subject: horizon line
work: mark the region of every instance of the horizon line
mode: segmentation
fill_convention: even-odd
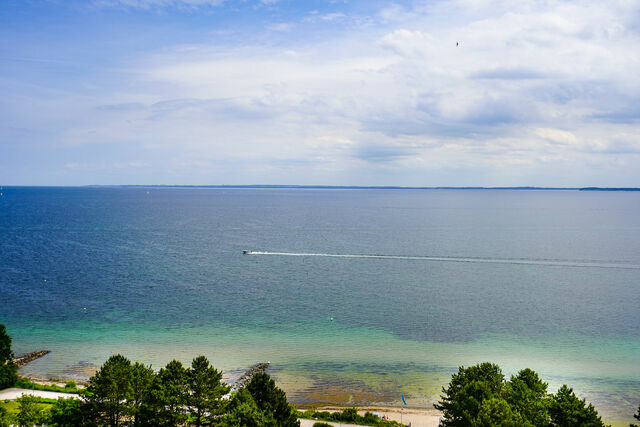
[[[594,186],[584,187],[560,187],[538,186],[421,186],[349,185],[308,185],[286,184],[249,184],[245,185],[233,184],[114,184],[91,184],[87,185],[10,185],[0,186],[0,188],[97,188],[197,188],[262,189],[382,189],[405,190],[550,190],[573,191],[640,191],[640,187],[598,187]]]

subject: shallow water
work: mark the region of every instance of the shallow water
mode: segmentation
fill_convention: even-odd
[[[507,375],[527,366],[538,371],[553,389],[566,382],[595,405],[608,421],[629,421],[640,400],[640,194],[616,192],[448,190],[196,189],[88,188],[4,188],[0,205],[0,321],[8,326],[16,352],[47,348],[54,352],[22,369],[30,375],[85,378],[114,351],[159,367],[174,357],[187,362],[197,354],[205,354],[219,367],[233,372],[259,361],[272,361],[272,371],[295,402],[396,403],[402,391],[412,406],[430,406],[457,367],[487,360],[499,363]],[[243,248],[263,254],[242,255]]]

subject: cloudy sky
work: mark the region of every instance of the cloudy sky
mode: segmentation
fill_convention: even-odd
[[[436,1],[316,0],[2,0],[0,6],[0,185],[169,184],[284,184],[450,186],[640,186],[640,2],[632,0],[589,1],[469,0]]]

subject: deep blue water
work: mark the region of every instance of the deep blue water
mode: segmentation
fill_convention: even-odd
[[[74,361],[98,364],[106,351],[97,344],[106,340],[116,349],[150,345],[149,355],[156,364],[185,347],[214,352],[225,369],[242,368],[252,351],[267,354],[293,394],[297,378],[313,371],[316,385],[330,378],[364,375],[370,383],[393,394],[410,382],[405,377],[417,372],[438,372],[440,383],[412,391],[428,400],[458,363],[474,363],[481,356],[496,357],[508,371],[530,366],[547,375],[551,385],[567,381],[602,406],[604,412],[621,417],[640,397],[640,339],[640,193],[612,192],[476,190],[200,189],[118,188],[4,188],[0,200],[0,320],[13,336],[15,349],[25,351],[43,341],[60,355],[29,367],[34,373],[61,375]],[[271,255],[242,255],[242,249],[272,252],[384,256],[379,258]],[[373,339],[381,351],[374,354],[365,344]],[[327,344],[340,350],[325,354]],[[448,258],[439,261],[412,257]]]

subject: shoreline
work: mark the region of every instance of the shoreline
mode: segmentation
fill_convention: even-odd
[[[374,408],[378,411],[387,410],[395,414],[392,419],[399,421],[402,414],[401,403],[398,398],[402,390],[407,397],[408,403],[417,405],[404,410],[417,410],[420,419],[435,415],[430,405],[438,400],[441,388],[449,382],[452,373],[411,370],[408,374],[395,372],[390,375],[382,375],[373,368],[366,372],[362,368],[350,371],[317,370],[313,371],[289,370],[276,363],[267,369],[279,385],[287,394],[287,400],[296,407],[305,409],[344,408]],[[88,378],[92,376],[100,363],[96,358],[81,357],[73,345],[59,348],[50,344],[46,346],[34,341],[29,348],[52,348],[51,353],[21,367],[21,376],[41,384],[54,383],[63,388],[67,379],[75,381],[78,386],[86,385]],[[630,417],[638,407],[628,404],[627,394],[607,395],[599,401],[594,400],[595,394],[592,390],[592,396],[583,392],[579,395],[594,404],[605,421],[615,426],[623,426],[635,421]],[[240,369],[224,369],[223,373],[226,381],[231,384],[239,380],[245,372],[256,365],[255,360],[274,359],[273,354],[267,351],[258,355],[259,349],[253,349],[255,357],[246,356],[246,348],[242,348],[247,363]],[[162,352],[153,352],[151,348],[137,354],[133,358],[161,357]],[[187,351],[184,346],[182,351],[166,356],[188,362]],[[368,344],[355,341],[352,348],[360,348]],[[553,392],[561,383],[557,381],[549,386]],[[129,349],[135,352],[137,347],[118,349],[127,354]],[[482,360],[494,360],[483,352]],[[514,368],[506,368],[506,375],[514,372]],[[624,405],[629,406],[627,411],[620,410]],[[571,386],[576,387],[576,382],[569,382]],[[350,346],[344,346],[341,350],[347,350]],[[614,349],[620,346],[613,342]],[[637,398],[630,396],[634,403]],[[156,366],[163,366],[160,361]]]
[[[382,417],[416,427],[437,427],[442,416],[442,412],[434,408],[405,407],[401,406],[381,405],[371,404],[353,405],[328,404],[325,402],[316,402],[318,403],[298,404],[293,403],[294,407],[301,412],[311,409],[318,411],[325,411],[332,412],[341,411],[348,408],[357,408],[358,414],[363,415],[367,412],[375,413]],[[4,392],[3,398],[14,399],[19,396],[15,393],[24,392],[28,392],[28,394],[37,394],[43,397],[55,398],[63,396],[67,398],[66,393],[11,388],[2,391]],[[25,378],[34,383],[42,385],[56,385],[62,387],[66,385],[66,380],[59,378],[41,378],[30,376],[21,376],[21,378]],[[268,364],[264,363],[259,363],[252,366],[238,379],[243,383],[242,379],[256,371],[266,370]],[[301,427],[304,427],[313,425],[318,420],[302,419]],[[78,386],[82,388],[87,386],[88,382],[81,381]],[[231,386],[237,386],[235,383]],[[77,395],[68,395],[72,397]]]
[[[364,415],[367,411],[384,416],[391,420],[411,425],[413,427],[437,427],[442,416],[442,412],[432,407],[424,407],[404,406],[400,403],[392,402],[388,404],[381,402],[370,402],[362,401],[356,404],[343,402],[332,402],[325,400],[313,402],[296,402],[295,398],[291,399],[287,392],[289,403],[301,412],[311,409],[330,412],[341,411],[348,408],[356,408],[360,415]],[[19,375],[41,385],[53,384],[63,388],[67,381],[59,377],[44,378],[36,376]],[[629,418],[622,416],[607,416],[601,413],[605,422],[613,426],[620,427],[629,425]],[[83,388],[88,385],[88,381],[78,380],[74,380],[79,388]],[[262,368],[263,362],[249,367],[245,373],[253,369]],[[244,375],[236,373],[236,375],[231,375],[237,379],[228,384],[232,384]],[[313,421],[307,426],[313,426]],[[301,426],[307,427],[305,423]]]
[[[372,405],[364,405],[362,406],[356,406],[358,414],[363,415],[367,412],[377,413],[380,417],[385,416],[387,419],[403,423],[412,427],[437,427],[443,414],[436,409],[407,407],[386,406]],[[349,408],[353,408],[355,406],[322,405],[324,406],[312,407],[318,411],[323,411],[334,412]],[[310,408],[302,408],[307,405],[294,405],[298,410],[302,411]],[[312,426],[315,421],[311,421],[308,425]],[[306,427],[302,422],[300,427]],[[338,425],[337,422],[332,424]]]

